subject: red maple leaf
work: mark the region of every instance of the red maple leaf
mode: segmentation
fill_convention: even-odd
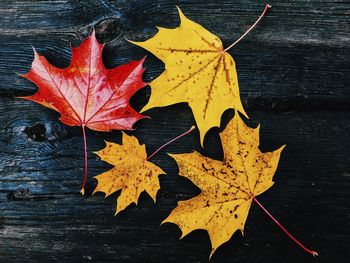
[[[79,47],[75,48],[71,47],[72,54],[72,58],[69,66],[64,69],[58,68],[50,64],[43,56],[39,55],[34,49],[34,59],[31,70],[22,76],[36,84],[40,88],[34,95],[21,98],[33,101],[61,113],[60,120],[67,125],[72,126],[82,126],[84,140],[85,160],[85,175],[81,193],[84,194],[84,188],[87,176],[87,150],[85,128],[86,127],[96,131],[125,130],[131,130],[134,123],[139,120],[146,117],[137,112],[130,106],[129,101],[134,93],[146,85],[142,80],[142,76],[144,69],[142,66],[144,59],[130,62],[112,69],[106,69],[102,61],[102,51],[104,46],[98,42],[93,31],[92,35],[85,40]]]

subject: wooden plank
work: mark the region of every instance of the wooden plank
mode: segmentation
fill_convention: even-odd
[[[197,131],[176,142],[154,157],[153,161],[168,173],[160,178],[162,188],[158,194],[158,201],[155,205],[147,195],[142,195],[138,206],[132,206],[118,216],[113,217],[117,193],[106,199],[101,194],[91,195],[96,183],[92,177],[110,168],[90,152],[104,147],[104,140],[120,142],[120,132],[102,133],[88,131],[89,159],[89,178],[86,197],[78,194],[83,175],[83,142],[80,128],[67,127],[58,121],[58,114],[37,104],[14,98],[33,93],[37,88],[14,73],[27,73],[33,58],[31,44],[54,65],[65,68],[70,60],[69,41],[76,47],[94,26],[99,39],[106,44],[104,59],[106,66],[112,67],[143,56],[147,53],[141,49],[127,43],[124,38],[143,40],[154,35],[156,25],[175,27],[178,23],[175,4],[179,5],[188,16],[218,35],[227,46],[248,28],[265,4],[255,1],[187,1],[162,0],[158,1],[70,1],[66,0],[44,1],[18,1],[4,0],[0,4],[0,262],[137,262],[207,262],[210,249],[209,239],[205,231],[196,231],[179,241],[180,230],[174,224],[159,225],[179,200],[184,200],[196,195],[199,191],[191,182],[178,176],[175,162],[165,154],[189,152],[195,149],[212,158],[222,159],[218,128],[212,129],[207,136],[204,150],[200,147]],[[276,185],[258,199],[299,238],[319,252],[321,262],[347,262],[350,232],[349,223],[349,175],[350,151],[349,147],[350,115],[349,65],[350,61],[348,12],[350,4],[345,1],[299,1],[288,2],[284,1],[271,1],[273,8],[262,24],[231,52],[237,63],[242,99],[251,119],[246,122],[253,126],[261,123],[261,148],[267,152],[287,143],[275,179]],[[237,234],[214,255],[211,262],[310,262],[310,257],[294,245],[257,207],[253,206],[248,219],[244,238]],[[149,153],[195,123],[191,111],[184,103],[147,112],[153,119],[138,122],[134,134],[146,145]],[[145,80],[154,79],[163,69],[162,63],[148,53]],[[147,102],[150,92],[147,87],[131,100],[133,105],[138,110]],[[223,115],[222,129],[233,115],[232,110]]]
[[[41,142],[34,141],[21,131],[23,124],[43,123],[49,127],[56,124],[56,114],[29,103],[10,99],[6,103],[7,114],[1,114],[1,123],[7,122],[0,146],[3,149],[0,198],[3,209],[1,235],[3,240],[1,251],[5,251],[5,258],[18,257],[17,252],[23,249],[30,249],[29,257],[53,257],[57,260],[69,261],[82,256],[71,251],[72,247],[86,252],[86,256],[98,255],[110,259],[130,259],[153,258],[156,262],[169,257],[175,261],[182,257],[184,261],[205,260],[210,249],[205,233],[197,232],[182,241],[176,241],[180,231],[174,226],[166,225],[159,228],[158,224],[176,204],[177,200],[187,199],[199,192],[190,182],[177,176],[177,167],[163,152],[153,160],[169,174],[161,178],[162,189],[158,196],[159,203],[155,206],[147,195],[142,196],[139,207],[132,207],[116,217],[112,217],[116,194],[106,200],[99,194],[93,197],[82,198],[78,193],[82,175],[83,160],[80,130],[61,126],[62,134],[53,136],[50,132],[45,133]],[[334,113],[325,112],[295,113],[288,114],[253,112],[251,118],[260,122],[262,126],[262,149],[271,150],[286,142],[287,148],[283,154],[276,178],[276,185],[261,198],[277,217],[284,221],[295,234],[325,253],[325,259],[346,254],[344,249],[349,232],[344,215],[349,208],[340,200],[348,200],[348,174],[349,150],[343,142],[350,128],[348,112]],[[276,259],[283,254],[294,259],[309,261],[268,219],[260,210],[254,208],[249,219],[244,240],[237,235],[218,252],[217,260],[231,259],[229,255],[237,255],[237,259],[255,260],[256,250],[264,254],[257,257]],[[193,120],[189,111],[183,104],[152,112],[153,119],[139,123],[135,135],[147,144],[150,152],[172,137],[174,132],[190,126]],[[168,147],[166,152],[188,152],[194,149],[199,149],[197,132]],[[102,138],[118,142],[119,133],[97,134],[90,132],[88,138],[90,150],[97,150],[103,147]],[[201,150],[204,154],[219,158],[221,154],[218,146],[217,129],[209,133],[206,150]],[[90,176],[108,170],[108,166],[99,161],[90,154]],[[11,121],[9,117],[15,111],[21,116]],[[89,193],[95,186],[91,178],[88,185]],[[51,243],[61,244],[52,250]],[[30,192],[19,192],[18,189],[29,189]],[[262,242],[270,245],[261,247]],[[330,253],[329,242],[333,244]],[[90,240],[91,235],[97,238]],[[29,242],[26,247],[23,242]]]
[[[242,95],[248,105],[256,104],[257,97],[272,97],[284,100],[292,99],[301,104],[329,104],[329,97],[337,101],[332,106],[342,108],[349,104],[350,92],[343,84],[349,82],[350,71],[348,66],[350,62],[348,34],[343,32],[350,32],[349,23],[343,23],[341,14],[345,11],[346,5],[331,5],[326,2],[309,3],[301,1],[295,4],[288,5],[278,2],[260,26],[232,51],[237,64]],[[124,37],[131,39],[147,39],[156,32],[155,25],[174,27],[179,23],[175,7],[167,1],[162,1],[158,4],[137,1],[132,4],[110,4],[106,1],[81,4],[67,3],[61,1],[53,5],[50,0],[17,7],[22,13],[18,22],[24,31],[14,30],[15,33],[7,32],[8,28],[14,27],[14,18],[11,12],[5,13],[3,27],[0,34],[4,36],[0,42],[2,62],[0,68],[5,74],[5,80],[1,84],[2,91],[13,95],[13,90],[35,90],[34,86],[28,85],[27,81],[18,79],[14,72],[23,73],[27,71],[32,60],[32,54],[30,44],[34,46],[54,64],[61,67],[68,65],[70,57],[69,41],[76,45],[86,36],[93,25],[97,25],[97,34],[104,43],[107,39],[107,49],[104,57],[107,66],[111,67],[146,55],[143,50],[127,43]],[[226,1],[218,1],[212,5],[184,3],[183,8],[190,17],[206,26],[210,30],[217,33],[227,45],[238,37],[252,22],[261,9],[261,4],[230,4]],[[148,61],[148,70],[145,79],[152,79],[162,71],[162,63],[150,55]],[[37,23],[37,16],[33,17],[33,13],[40,13],[41,17],[52,17],[52,21],[45,21],[56,29],[52,30],[45,24]],[[87,21],[78,16],[80,10],[86,10]],[[59,19],[54,16],[49,15],[59,13]],[[35,26],[27,22],[31,18]],[[111,32],[115,39],[105,32]],[[91,10],[104,10],[94,12]],[[105,12],[105,16],[100,15]]]

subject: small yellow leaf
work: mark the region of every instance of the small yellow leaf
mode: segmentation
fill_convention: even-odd
[[[181,22],[179,27],[173,29],[159,28],[159,32],[152,38],[144,42],[131,42],[151,52],[165,63],[165,70],[160,76],[150,83],[152,90],[150,101],[142,110],[143,111],[156,107],[161,107],[183,102],[187,102],[192,110],[200,132],[200,139],[202,146],[205,135],[209,129],[215,126],[220,126],[221,116],[225,110],[232,108],[236,109],[247,117],[241,102],[235,63],[231,55],[224,51],[223,45],[220,39],[216,36],[208,31],[200,25],[188,19],[178,7],[178,10]]]
[[[146,160],[147,156],[145,145],[140,145],[136,137],[123,133],[122,141],[122,145],[116,144],[117,143],[106,142],[106,147],[102,150],[95,153],[104,161],[115,166],[115,167],[108,171],[95,177],[98,182],[97,186],[94,192],[105,192],[106,197],[117,191],[121,190],[120,196],[118,197],[117,202],[116,214],[123,210],[132,203],[137,204],[140,195],[144,190],[150,195],[155,202],[157,193],[160,188],[158,176],[165,173],[163,170],[154,164]]]
[[[184,154],[170,154],[176,161],[179,167],[179,174],[189,179],[202,190],[198,196],[188,200],[178,202],[178,205],[163,222],[169,222],[177,224],[182,231],[182,237],[196,229],[203,229],[208,231],[212,246],[211,256],[219,246],[228,241],[235,231],[239,230],[243,233],[244,227],[253,198],[265,191],[273,185],[272,179],[277,167],[281,152],[284,146],[272,152],[262,153],[259,149],[259,127],[254,129],[247,127],[239,116],[237,111],[235,116],[220,135],[223,147],[224,155],[224,161],[210,159],[196,152]]]

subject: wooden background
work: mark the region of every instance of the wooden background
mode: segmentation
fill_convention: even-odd
[[[94,26],[99,40],[105,43],[104,58],[105,66],[112,67],[145,56],[147,52],[126,42],[125,38],[143,41],[156,33],[155,26],[174,27],[179,23],[175,4],[179,5],[185,14],[219,36],[227,46],[240,36],[255,20],[267,2],[250,0],[182,1],[169,0],[159,1],[112,1],[38,0],[28,1],[2,0],[0,4],[0,262],[207,262],[210,249],[209,239],[205,231],[196,231],[179,241],[180,231],[174,224],[159,225],[179,201],[195,196],[199,191],[191,182],[178,176],[176,164],[165,152],[180,153],[195,149],[212,158],[223,158],[217,128],[212,129],[207,135],[204,149],[200,148],[197,131],[178,141],[156,156],[153,161],[166,171],[167,175],[160,178],[162,188],[158,194],[158,201],[155,205],[147,195],[143,194],[137,207],[133,205],[114,218],[116,194],[106,199],[102,194],[90,195],[96,183],[91,177],[111,168],[90,152],[104,147],[103,139],[119,142],[121,133],[117,131],[109,133],[88,132],[90,176],[86,196],[82,197],[79,192],[83,177],[83,142],[81,129],[66,126],[58,121],[58,114],[37,104],[14,98],[35,93],[36,86],[15,74],[29,71],[33,57],[32,45],[54,65],[65,68],[70,60],[69,41],[76,47]],[[230,51],[237,64],[242,99],[246,110],[252,119],[246,122],[253,126],[261,123],[262,151],[273,150],[286,143],[275,179],[276,185],[258,199],[297,237],[320,254],[316,260],[296,246],[257,206],[253,205],[248,218],[244,238],[238,233],[218,250],[210,262],[348,262],[350,241],[350,136],[350,5],[348,1],[307,0],[271,1],[272,9],[252,33]],[[135,134],[146,145],[149,153],[195,123],[192,114],[186,103],[148,111],[152,119],[137,122]],[[161,73],[164,64],[148,53],[146,80],[151,80]],[[138,110],[148,101],[150,90],[146,88],[136,95],[131,103]],[[230,110],[223,115],[222,129],[234,112]]]

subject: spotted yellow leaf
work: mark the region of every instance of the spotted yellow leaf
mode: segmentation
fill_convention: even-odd
[[[196,229],[203,229],[208,231],[212,246],[211,256],[219,246],[228,241],[235,231],[239,230],[243,232],[244,227],[253,198],[270,188],[273,184],[273,176],[276,170],[279,160],[281,152],[284,146],[272,152],[262,153],[259,149],[259,127],[254,129],[247,127],[236,111],[235,116],[228,124],[224,131],[220,134],[224,155],[223,161],[216,160],[203,156],[197,152],[181,154],[170,154],[176,161],[179,167],[179,174],[189,179],[202,190],[198,196],[185,201],[180,201],[177,206],[163,222],[169,222],[177,224],[182,231],[182,237]]]
[[[166,106],[182,102],[187,102],[193,112],[200,134],[200,140],[203,145],[205,135],[209,129],[215,126],[220,126],[221,117],[224,111],[230,108],[235,108],[240,112],[247,116],[243,108],[240,97],[235,63],[231,55],[226,52],[220,39],[216,36],[208,31],[200,25],[192,21],[185,16],[179,8],[180,24],[177,28],[171,29],[157,27],[159,31],[155,36],[144,42],[131,42],[140,46],[149,51],[165,63],[165,70],[161,75],[150,83],[152,89],[150,99],[147,105],[143,108],[141,112],[145,111],[151,108]]]
[[[94,192],[101,192],[105,193],[106,197],[121,189],[120,195],[117,200],[116,214],[123,210],[132,203],[137,204],[140,195],[144,190],[150,195],[155,203],[157,191],[161,188],[160,187],[158,176],[165,173],[162,169],[147,160],[147,156],[146,149],[144,144],[140,145],[136,137],[123,133],[122,140],[122,145],[110,142],[106,142],[106,147],[103,149],[95,153],[104,161],[116,167],[108,171],[95,177],[98,182],[97,186]]]

